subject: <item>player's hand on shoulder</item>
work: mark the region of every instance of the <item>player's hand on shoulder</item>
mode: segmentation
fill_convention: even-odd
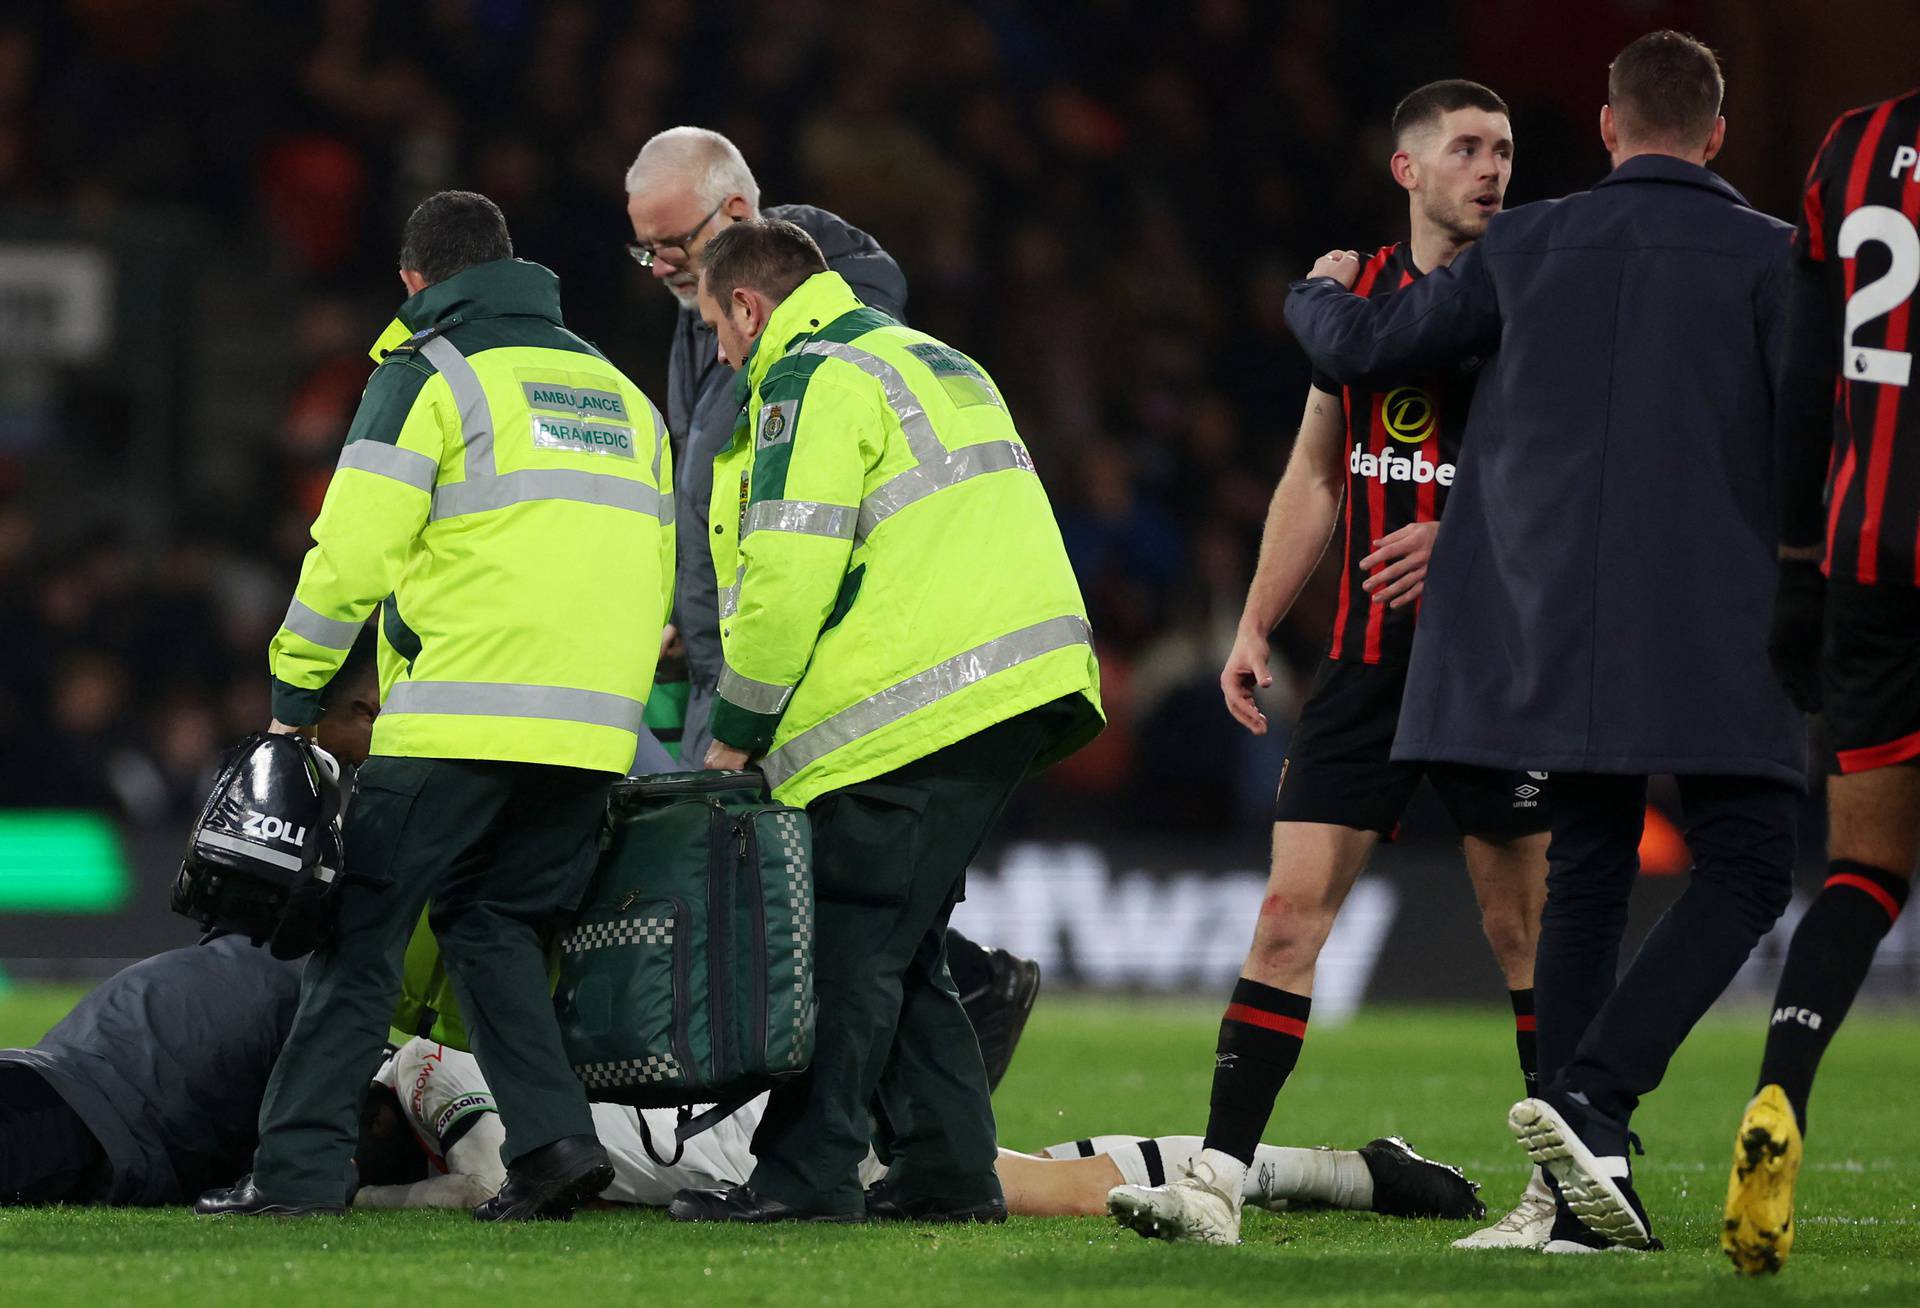
[[[1361,559],[1361,567],[1370,574],[1362,586],[1374,603],[1399,608],[1416,601],[1423,592],[1425,579],[1439,522],[1413,522],[1382,538],[1373,541],[1373,552]]]
[[[1261,634],[1244,630],[1237,633],[1234,645],[1221,674],[1220,683],[1227,708],[1234,718],[1255,735],[1265,735],[1268,725],[1267,720],[1255,701],[1254,688],[1271,686],[1273,678],[1269,670],[1270,648],[1267,638]]]
[[[1360,259],[1357,253],[1351,250],[1335,250],[1322,255],[1313,266],[1308,278],[1331,278],[1350,290],[1357,279],[1360,266]]]

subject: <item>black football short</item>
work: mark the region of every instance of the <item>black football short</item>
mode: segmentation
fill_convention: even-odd
[[[1394,762],[1390,756],[1405,686],[1405,666],[1322,659],[1292,737],[1276,797],[1274,820],[1323,823],[1377,832],[1390,839],[1422,777],[1430,779],[1461,834],[1501,840],[1548,831],[1547,774],[1446,763]]]
[[[1822,665],[1822,708],[1836,772],[1851,773],[1920,760],[1920,591],[1901,585],[1864,586],[1842,580],[1829,583],[1825,611],[1826,624]]]

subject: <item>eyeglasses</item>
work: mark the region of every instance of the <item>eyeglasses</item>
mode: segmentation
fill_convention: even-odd
[[[639,243],[628,242],[625,248],[630,257],[642,268],[651,268],[659,255],[664,252],[681,257],[670,257],[669,262],[679,264],[683,262],[688,247],[714,218],[727,201],[723,200],[712,208],[693,229],[678,237],[657,242]]]

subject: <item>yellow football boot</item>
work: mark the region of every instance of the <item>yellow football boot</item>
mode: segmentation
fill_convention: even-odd
[[[1749,1276],[1779,1272],[1793,1244],[1793,1190],[1803,1158],[1802,1136],[1793,1110],[1780,1086],[1767,1085],[1749,1102],[1739,1126],[1724,1215],[1721,1243],[1738,1273]]]

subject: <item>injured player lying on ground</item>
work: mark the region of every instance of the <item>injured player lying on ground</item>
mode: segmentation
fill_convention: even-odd
[[[473,1056],[417,1037],[401,1047],[379,1072],[367,1100],[358,1155],[362,1186],[352,1202],[361,1208],[470,1208],[491,1197],[505,1178],[500,1151],[505,1132]],[[1245,1202],[1270,1208],[1333,1207],[1404,1217],[1475,1218],[1485,1214],[1474,1184],[1452,1167],[1420,1158],[1401,1140],[1385,1137],[1354,1151],[1262,1146],[1246,1180]],[[1119,1184],[1157,1185],[1178,1174],[1202,1148],[1199,1136],[1141,1137],[1117,1135],[1092,1137],[1027,1154],[1001,1149],[997,1166],[1009,1213],[1021,1216],[1104,1215],[1109,1191]],[[615,1179],[602,1201],[663,1208],[682,1189],[722,1188],[742,1184],[755,1166],[750,1144],[766,1100],[764,1095],[689,1142],[675,1166],[661,1166],[643,1144],[642,1129],[662,1150],[674,1140],[675,1110],[592,1104],[595,1131],[614,1163]],[[885,1167],[871,1152],[862,1170],[871,1216],[886,1217]]]

